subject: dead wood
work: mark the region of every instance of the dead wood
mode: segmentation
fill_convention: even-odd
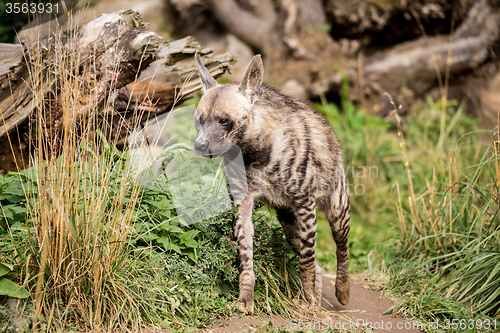
[[[264,60],[267,80],[275,84],[281,84],[287,82],[295,82],[312,97],[324,93],[333,87],[339,87],[340,77],[337,73],[325,73],[321,68],[326,68],[335,72],[339,70],[349,61],[340,52],[340,47],[329,35],[325,29],[326,19],[322,0],[307,1],[297,0],[192,0],[167,0],[170,14],[169,20],[176,28],[178,33],[182,34],[188,31],[202,34],[222,28],[251,47],[253,53],[262,53]],[[190,17],[198,17],[195,21],[187,19]]]
[[[479,0],[475,4],[464,21],[451,35],[443,36],[426,37],[413,41],[402,43],[390,49],[375,54],[367,59],[363,69],[364,85],[361,97],[371,98],[375,95],[377,99],[385,92],[389,92],[401,103],[405,105],[411,105],[415,98],[423,95],[433,87],[438,86],[444,89],[446,77],[453,79],[478,68],[493,56],[492,50],[498,45],[500,26],[500,6],[497,1]],[[390,110],[391,106],[387,104],[379,110],[384,115]]]
[[[332,28],[331,34],[335,38],[356,38],[361,44],[370,48],[381,47],[386,47],[422,36],[428,36],[450,33],[452,28],[458,26],[463,20],[474,3],[474,0],[409,0],[405,1],[391,0],[354,1],[350,0],[326,0],[325,5],[325,11]]]
[[[206,66],[215,77],[222,75],[237,58],[229,53],[211,57],[212,50],[201,47],[194,38],[188,37],[175,41],[167,41],[145,28],[138,13],[130,10],[105,15],[83,26],[37,41],[24,40],[22,45],[0,44],[0,108],[1,116],[0,137],[5,147],[0,147],[0,170],[14,170],[10,143],[15,150],[26,150],[29,145],[29,125],[41,120],[35,117],[38,108],[47,108],[45,117],[48,136],[55,136],[63,121],[58,113],[64,104],[74,111],[71,120],[76,121],[96,111],[105,120],[100,123],[108,126],[103,129],[115,140],[122,138],[133,128],[138,117],[144,121],[169,110],[175,102],[180,103],[202,87],[195,70],[194,55],[197,51],[203,58]],[[54,72],[54,63],[71,59],[69,67],[64,73]],[[58,97],[63,89],[72,91],[70,101],[59,101]],[[19,165],[26,166],[27,162],[16,159]],[[61,79],[68,76],[72,79]]]

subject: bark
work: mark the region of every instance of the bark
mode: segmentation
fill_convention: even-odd
[[[452,79],[480,67],[492,56],[491,50],[498,45],[500,26],[500,6],[497,1],[479,0],[470,11],[467,17],[456,31],[448,36],[436,36],[400,44],[386,51],[380,52],[367,59],[363,72],[365,88],[360,95],[368,96],[375,95],[378,99],[385,92],[392,94],[398,101],[406,106],[411,105],[416,96],[422,96],[434,86],[444,87],[446,77]],[[385,114],[392,108],[387,102],[379,111]]]
[[[355,1],[349,0],[326,0],[325,8],[329,21],[332,25],[332,37],[337,38],[356,38],[364,45],[370,48],[385,47],[423,36],[427,36],[450,33],[452,28],[460,24],[474,3],[474,0],[410,0],[406,1],[392,0]]]
[[[264,49],[271,40],[267,39],[271,36],[275,23],[275,19],[274,15],[270,15],[274,12],[264,13],[261,11],[257,11],[256,15],[244,9],[233,0],[209,0],[209,5],[212,12],[217,19],[228,31],[232,31],[235,35],[251,46],[257,49]],[[257,16],[259,13],[262,17]]]
[[[146,29],[137,12],[129,10],[105,15],[81,27],[38,41],[25,40],[22,45],[0,44],[0,110],[3,125],[0,130],[3,145],[0,149],[0,169],[12,171],[15,162],[26,167],[30,125],[43,120],[47,136],[57,137],[64,123],[61,109],[68,108],[74,113],[69,118],[77,122],[93,113],[101,118],[102,129],[115,141],[126,136],[136,126],[138,118],[144,121],[169,110],[173,105],[191,97],[195,91],[201,89],[201,83],[195,72],[194,53],[199,52],[213,76],[217,77],[224,73],[235,60],[235,56],[229,53],[211,57],[212,50],[201,48],[194,38],[188,37],[172,42],[164,40],[156,34]],[[64,91],[71,92],[66,100],[61,100]],[[24,157],[24,161],[12,159],[12,155]],[[69,64],[61,68],[60,63]],[[44,112],[40,119],[40,109]],[[11,143],[15,152],[11,152]]]

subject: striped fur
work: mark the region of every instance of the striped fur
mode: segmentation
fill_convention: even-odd
[[[225,157],[235,145],[241,149],[245,165],[248,191],[238,206],[239,211],[234,230],[239,247],[240,290],[239,309],[245,313],[253,313],[253,294],[255,279],[253,268],[253,237],[254,233],[251,215],[255,200],[260,200],[276,210],[278,218],[283,227],[288,241],[299,256],[299,268],[303,290],[300,297],[301,303],[307,306],[319,307],[321,302],[322,270],[315,257],[316,247],[316,208],[324,210],[328,218],[337,247],[337,265],[336,296],[340,303],[347,304],[350,294],[348,271],[349,254],[348,250],[349,222],[350,211],[348,183],[343,166],[343,158],[339,142],[322,114],[307,104],[283,94],[274,88],[262,82],[263,66],[259,55],[252,60],[241,83],[220,85],[212,78],[197,55],[198,70],[202,79],[204,94],[197,108],[195,118],[198,134],[195,144],[198,153],[206,157],[221,156]]]

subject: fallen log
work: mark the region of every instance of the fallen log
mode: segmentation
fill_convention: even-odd
[[[414,102],[415,97],[424,95],[437,85],[441,88],[441,96],[445,93],[446,80],[453,79],[478,68],[494,56],[492,52],[499,44],[500,33],[500,2],[496,0],[477,0],[465,19],[457,29],[448,36],[423,37],[417,40],[402,43],[388,50],[377,53],[367,59],[362,69],[362,89],[361,96],[382,96],[384,92],[388,92],[395,98],[398,103],[408,106]],[[392,108],[388,101],[376,111],[385,116]],[[359,76],[357,72],[354,77]]]
[[[84,26],[53,34],[47,38],[39,40],[24,39],[20,45],[0,44],[0,144],[0,170],[7,171],[28,166],[29,154],[33,141],[29,129],[43,121],[46,134],[55,138],[68,121],[76,122],[95,113],[103,119],[99,123],[114,142],[123,138],[137,126],[137,121],[144,121],[169,110],[172,106],[192,97],[193,93],[201,88],[201,82],[195,72],[194,54],[198,51],[213,76],[217,77],[225,73],[236,59],[235,55],[228,53],[216,56],[211,56],[212,50],[202,48],[192,36],[174,41],[166,41],[155,33],[147,30],[137,12],[126,10],[102,16]],[[67,109],[73,110],[69,116],[62,111]]]

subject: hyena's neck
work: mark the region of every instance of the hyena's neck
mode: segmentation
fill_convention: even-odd
[[[293,127],[297,122],[301,122],[297,118],[306,105],[299,101],[289,96],[283,94],[276,89],[264,83],[261,87],[262,93],[260,98],[255,104],[252,110],[251,120],[240,146],[246,167],[251,167],[255,169],[264,168],[273,162],[272,159],[273,145],[280,141],[285,139],[283,135],[288,132],[286,128]]]
[[[267,140],[258,140],[260,141],[253,144],[243,144],[241,147],[244,163],[246,168],[252,167],[255,168],[260,168],[264,167],[268,165],[270,161],[272,147],[270,142],[267,142]]]

